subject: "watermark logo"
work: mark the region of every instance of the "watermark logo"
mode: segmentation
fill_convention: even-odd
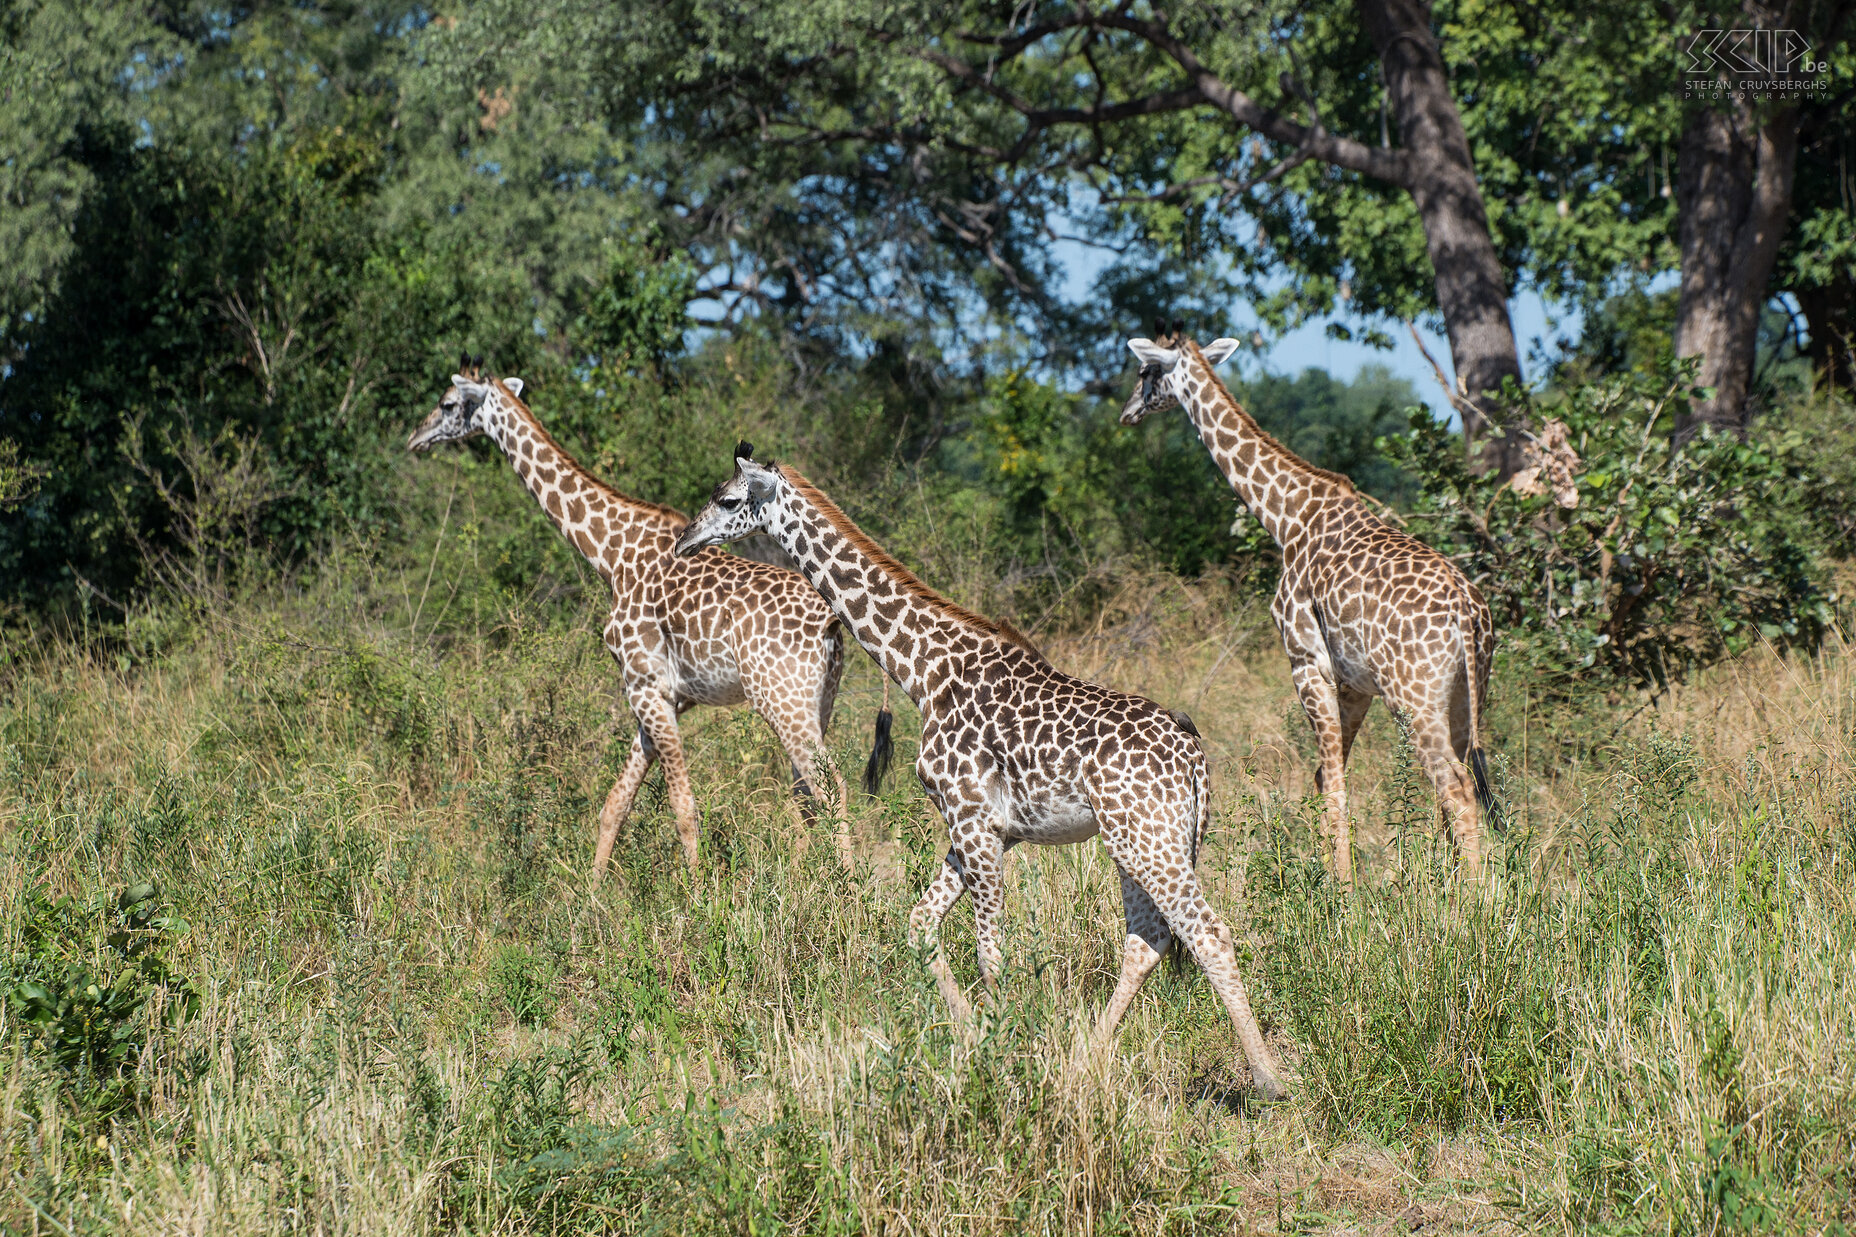
[[[1737,98],[1742,99],[1797,98],[1828,88],[1828,62],[1815,58],[1808,41],[1797,30],[1785,29],[1702,29],[1684,42],[1684,98]]]

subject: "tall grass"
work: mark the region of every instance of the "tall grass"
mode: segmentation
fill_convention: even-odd
[[[32,1233],[1348,1231],[1399,1222],[1537,1231],[1828,1231],[1856,1222],[1856,666],[1840,647],[1814,661],[1745,657],[1637,714],[1595,703],[1578,745],[1542,740],[1523,685],[1498,678],[1492,728],[1513,823],[1480,890],[1451,885],[1430,799],[1383,712],[1368,723],[1354,774],[1367,881],[1342,896],[1315,863],[1305,730],[1264,613],[1219,582],[1123,577],[1086,623],[1046,642],[1056,663],[1190,710],[1216,756],[1217,819],[1203,865],[1213,899],[1238,927],[1261,1018],[1298,1075],[1291,1102],[1259,1109],[1217,1000],[1191,966],[1159,972],[1099,1074],[1073,1067],[1071,1047],[1113,987],[1121,933],[1115,870],[1094,844],[1014,857],[1006,995],[977,1044],[952,1034],[925,970],[904,944],[906,911],[938,862],[944,838],[910,785],[851,805],[860,867],[840,873],[827,835],[793,831],[778,744],[751,712],[692,713],[686,723],[704,829],[705,867],[687,876],[656,775],[601,887],[586,881],[596,810],[625,752],[626,719],[590,614],[444,577],[421,603],[423,574],[335,560],[317,576],[203,610],[171,605],[140,613],[127,639],[12,638],[0,717],[0,985],[79,973],[109,984],[130,946],[158,951],[198,1008],[158,985],[125,979],[118,1086],[96,1087],[18,999],[0,1008],[0,1229]],[[859,660],[830,736],[847,767],[866,744],[878,684]],[[169,926],[125,925],[115,894],[149,882]],[[947,944],[971,981],[971,915],[955,913]],[[102,1015],[76,983],[65,1020],[81,1034]]]

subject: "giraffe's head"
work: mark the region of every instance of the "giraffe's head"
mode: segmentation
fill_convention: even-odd
[[[485,376],[482,369],[483,358],[461,354],[459,360],[458,372],[453,374],[451,384],[437,405],[408,439],[408,449],[418,453],[438,443],[467,439],[485,431],[482,415],[483,408],[496,380]],[[500,382],[511,393],[519,398],[524,384],[520,378],[506,377]]]
[[[685,528],[676,541],[675,552],[682,557],[706,547],[730,542],[764,529],[765,508],[783,479],[774,464],[753,461],[751,445],[744,441],[735,447],[735,472],[729,479],[716,487],[708,503]]]
[[[1191,367],[1182,363],[1186,357],[1188,341],[1178,322],[1169,330],[1158,320],[1154,339],[1134,338],[1127,342],[1140,364],[1138,384],[1121,411],[1120,420],[1123,425],[1135,425],[1151,414],[1163,411],[1180,403],[1184,392],[1182,384],[1191,380]],[[1228,358],[1240,346],[1235,339],[1219,338],[1201,349],[1208,364],[1215,367]]]

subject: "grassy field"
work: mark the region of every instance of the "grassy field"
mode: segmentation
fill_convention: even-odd
[[[1293,1076],[1291,1101],[1259,1108],[1219,1002],[1191,965],[1161,968],[1099,1075],[1071,1068],[1071,1046],[1113,986],[1121,928],[1115,873],[1097,844],[1013,855],[1007,997],[977,1044],[952,1036],[926,970],[905,944],[905,919],[944,842],[907,771],[913,715],[902,709],[899,771],[884,799],[852,802],[858,869],[841,873],[825,832],[798,836],[783,805],[783,762],[766,726],[747,710],[693,714],[685,724],[707,848],[701,875],[686,876],[657,774],[602,886],[586,880],[598,806],[624,752],[626,716],[592,618],[525,604],[465,607],[428,586],[332,561],[322,579],[225,605],[142,613],[123,644],[14,633],[0,685],[0,1084],[0,1229],[20,1233],[965,1232],[1845,1231],[1856,1213],[1856,663],[1841,645],[1810,661],[1750,655],[1656,702],[1542,707],[1502,674],[1488,721],[1510,818],[1482,889],[1451,887],[1431,805],[1384,711],[1375,711],[1355,760],[1363,887],[1340,896],[1315,861],[1310,743],[1263,609],[1219,581],[1130,580],[1090,626],[1045,639],[1057,665],[1191,711],[1214,752],[1218,813],[1203,867],[1214,901],[1238,928],[1258,1013]],[[859,657],[830,735],[847,770],[862,763],[878,684]],[[948,948],[972,981],[970,909],[951,916]]]

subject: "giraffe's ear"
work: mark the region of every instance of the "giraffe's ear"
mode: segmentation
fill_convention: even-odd
[[[774,490],[774,478],[772,469],[749,458],[738,457],[738,466],[747,482],[749,499],[757,507],[771,497]]]
[[[1240,347],[1239,340],[1227,337],[1216,339],[1204,347],[1202,351],[1209,365],[1215,368],[1225,362]]]
[[[518,377],[505,377],[502,382],[510,391],[514,395],[519,398],[523,392],[524,386],[524,380]]]
[[[1176,350],[1166,349],[1148,339],[1135,338],[1128,341],[1129,348],[1135,354],[1143,369],[1156,365],[1168,370],[1179,360],[1179,354]]]

